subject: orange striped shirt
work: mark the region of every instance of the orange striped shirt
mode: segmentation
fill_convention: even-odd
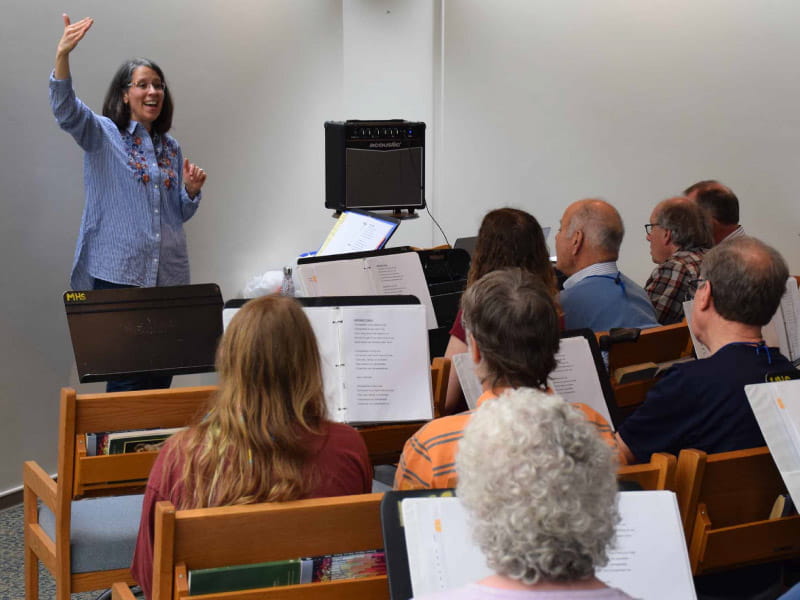
[[[474,411],[470,410],[462,413],[432,420],[421,428],[405,444],[394,480],[394,488],[398,490],[444,488],[455,487],[457,482],[455,458],[459,441]],[[606,420],[591,407],[580,403],[571,404],[582,411],[589,422],[593,423],[604,440],[618,453],[618,447],[612,429]],[[498,397],[493,391],[485,391],[477,401],[478,407],[487,400]]]

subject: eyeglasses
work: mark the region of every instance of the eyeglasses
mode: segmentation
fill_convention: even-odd
[[[654,223],[648,223],[644,225],[645,230],[647,235],[649,235],[652,233],[652,229],[657,226],[659,226],[658,224]]]
[[[707,279],[701,277],[689,280],[688,285],[689,289],[687,293],[687,300],[693,300],[696,293],[702,285],[704,283],[708,281]]]
[[[128,87],[134,87],[140,90],[145,91],[152,87],[154,91],[159,92],[164,92],[166,89],[166,85],[162,82],[157,82],[138,81],[136,82],[132,82],[128,84]]]

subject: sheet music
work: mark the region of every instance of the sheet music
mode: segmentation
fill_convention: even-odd
[[[745,391],[753,411],[771,454],[791,496],[796,505],[800,500],[800,380],[793,380],[746,385]]]
[[[696,337],[692,327],[692,314],[693,300],[683,302],[684,313],[686,318],[695,353],[698,359],[706,358],[712,355],[708,347],[704,344]]]
[[[455,355],[451,357],[452,366],[455,368],[467,405],[469,409],[475,409],[477,405],[477,401],[483,392],[482,386],[478,377],[475,372],[475,365],[469,352]]]
[[[345,365],[345,393],[347,400],[347,421],[364,423],[394,421],[428,420],[433,417],[427,330],[425,324],[425,308],[421,305],[346,307],[342,309],[343,320],[341,332],[343,358]]]
[[[798,311],[800,311],[800,295],[798,291],[797,280],[793,277],[788,277],[786,284],[786,288],[778,308],[769,323],[762,328],[762,335],[767,345],[779,347],[782,354],[793,361],[800,357],[800,328],[798,324]]]
[[[597,577],[609,585],[621,589],[633,597],[651,600],[690,600],[696,598],[683,531],[675,494],[667,491],[642,491],[638,492],[622,492],[618,495],[621,520],[618,526],[616,546],[609,551],[609,564],[596,572]],[[472,540],[466,511],[458,498],[406,498],[401,503],[412,588],[415,597],[459,587],[492,574],[479,548]]]
[[[401,253],[354,259],[324,261],[298,265],[297,270],[298,279],[305,295],[310,297],[325,296],[350,296],[410,294],[416,296],[425,308],[427,329],[436,329],[438,324],[418,253],[414,252]]]
[[[588,341],[585,337],[577,336],[576,337],[562,338],[560,342],[559,350],[556,356],[557,366],[550,376],[549,385],[568,402],[578,402],[588,405],[597,412],[614,428],[614,424],[611,418]]]
[[[396,228],[397,224],[390,221],[386,221],[369,215],[346,211],[342,213],[326,239],[317,253],[320,256],[374,250],[380,248],[388,235]]]
[[[635,492],[622,492],[618,495],[621,520],[617,527],[615,546],[609,553],[609,563],[596,571],[596,576],[607,585],[621,589],[634,598],[645,598],[652,600],[692,599],[696,598],[683,528],[675,494],[668,491],[639,491]]]
[[[316,338],[320,356],[322,376],[326,402],[331,420],[342,422],[347,421],[347,410],[345,405],[344,386],[344,368],[341,364],[342,346],[341,332],[342,312],[342,307],[302,307],[310,322]]]

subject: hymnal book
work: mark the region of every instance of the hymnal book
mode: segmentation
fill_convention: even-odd
[[[652,600],[696,599],[694,587],[682,525],[675,494],[668,491],[619,492],[619,510],[621,518],[616,531],[616,540],[609,554],[608,564],[596,571],[596,576],[609,586],[619,589],[634,597]],[[412,590],[415,597],[463,586],[492,574],[480,550],[472,539],[466,511],[458,498],[406,498],[401,504]],[[392,561],[392,547],[387,544],[387,551]]]
[[[338,260],[325,260],[298,264],[296,271],[300,285],[305,296],[313,297],[327,296],[415,295],[425,308],[427,329],[436,329],[438,325],[430,294],[419,257],[416,252],[412,251]]]
[[[251,589],[352,579],[386,574],[385,554],[382,550],[360,552],[328,555],[310,558],[303,558],[214,568],[190,570],[188,576],[189,595],[195,595],[230,592]]]
[[[612,393],[603,382],[608,380],[600,358],[594,355],[598,352],[596,345],[592,346],[588,337],[578,334],[581,330],[569,331],[561,338],[558,352],[556,356],[557,364],[556,368],[550,375],[548,385],[568,402],[586,404],[598,413],[614,428],[616,419],[612,417],[608,399]],[[468,407],[474,409],[483,390],[474,369],[474,364],[469,353],[453,356],[452,363],[456,370]],[[587,335],[594,341],[594,334],[587,330]],[[602,380],[598,370],[602,370]]]
[[[95,433],[86,433],[87,456],[93,456],[152,451],[158,450],[169,437],[185,427],[173,428],[153,429]]]
[[[328,306],[305,306],[304,310],[316,335],[321,358],[324,386],[330,415],[333,420],[350,423],[373,423],[428,420],[433,418],[432,399],[427,331],[425,323],[425,308],[419,304]]]
[[[789,380],[747,385],[745,391],[752,409],[771,454],[789,492],[796,503],[800,496],[800,380]]]

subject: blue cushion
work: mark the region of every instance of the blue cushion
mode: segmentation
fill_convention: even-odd
[[[71,502],[71,573],[111,570],[130,567],[137,538],[142,507],[143,495],[127,495],[86,499]],[[49,537],[55,541],[55,517],[48,507],[41,505],[39,512],[39,520],[40,524]]]

